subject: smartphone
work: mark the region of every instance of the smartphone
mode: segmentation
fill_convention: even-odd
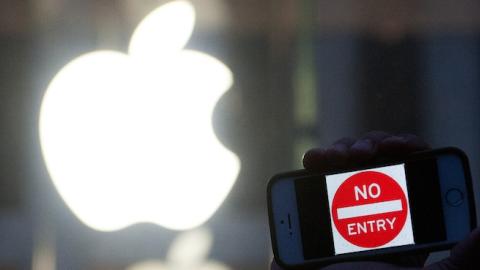
[[[470,171],[467,156],[458,148],[443,148],[412,154],[405,158],[380,162],[368,166],[354,167],[344,170],[313,172],[302,170],[275,175],[269,182],[267,190],[268,211],[273,250],[276,262],[286,268],[327,265],[332,263],[355,260],[366,260],[411,253],[434,251],[449,248],[469,234],[476,226],[475,208]]]

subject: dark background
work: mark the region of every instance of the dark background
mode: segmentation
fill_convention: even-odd
[[[229,265],[233,269],[266,269],[271,256],[266,215],[265,194],[266,180],[275,173],[300,168],[302,153],[313,145],[325,146],[343,136],[358,136],[372,129],[419,134],[435,147],[451,145],[464,149],[470,158],[477,198],[479,194],[480,160],[480,2],[471,0],[374,1],[252,0],[198,0],[194,2],[198,14],[195,32],[186,47],[206,52],[220,59],[233,71],[235,83],[217,104],[213,121],[217,136],[241,158],[242,169],[233,190],[223,205],[206,225],[212,231],[214,243],[209,257]],[[38,142],[38,114],[42,96],[49,82],[61,67],[77,56],[90,51],[104,49],[125,51],[133,29],[147,13],[164,1],[142,0],[1,0],[0,8],[0,269],[125,269],[134,263],[148,259],[162,260],[174,238],[180,234],[151,224],[139,224],[118,232],[102,233],[92,230],[76,219],[55,191],[44,166]]]

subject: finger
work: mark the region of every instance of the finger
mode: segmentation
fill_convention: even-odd
[[[309,150],[304,154],[303,159],[303,165],[305,169],[315,171],[320,171],[325,169],[328,162],[325,153],[325,149],[319,148],[315,148],[310,150]]]
[[[378,153],[387,156],[391,157],[396,156],[401,156],[415,152],[428,149],[430,148],[428,144],[417,136],[410,134],[401,134],[403,135],[398,135],[386,137],[382,141],[378,143],[377,148],[378,146]]]
[[[405,153],[409,151],[406,149],[406,143],[403,137],[397,136],[389,136],[378,143],[378,152],[383,155],[386,156],[397,156],[405,154]]]
[[[480,228],[477,228],[464,240],[458,244],[452,249],[450,257],[441,261],[426,267],[426,269],[431,270],[467,270],[480,269]]]
[[[333,145],[338,145],[347,148],[347,149],[351,147],[350,146],[356,142],[356,139],[355,139],[351,137],[344,137],[334,142]]]
[[[344,167],[352,163],[360,164],[370,161],[380,155],[383,157],[400,157],[418,151],[425,150],[431,148],[428,144],[417,136],[410,134],[404,134],[394,135],[381,131],[373,131],[365,134],[361,139],[357,140],[349,137],[343,138],[337,141],[330,147],[325,149],[321,148],[316,148],[309,151],[304,155],[303,160],[304,167],[309,170],[320,171]]]
[[[377,147],[375,143],[370,139],[366,138],[359,140],[353,144],[350,148],[350,161],[353,162],[360,162],[367,161],[371,159],[375,156]]]
[[[405,270],[405,268],[391,264],[382,262],[375,262],[363,261],[361,262],[352,262],[340,263],[327,266],[328,267],[321,268],[321,270],[350,270],[354,269],[371,270]]]
[[[270,269],[273,270],[283,270],[281,267],[276,264],[275,260],[272,260]]]
[[[350,146],[354,144],[355,140],[351,138],[344,138],[336,142],[330,147],[325,150],[325,156],[328,157],[328,161],[327,165],[333,167],[339,167],[344,165],[348,162]]]
[[[351,145],[355,143],[355,139],[347,137],[336,141],[333,145],[325,149],[319,148],[315,148],[310,150],[305,153],[303,159],[303,163],[304,167],[308,170],[321,171],[343,166],[348,161],[349,153],[349,149]]]
[[[370,131],[362,136],[361,139],[367,139],[371,140],[373,144],[376,144],[380,142],[386,138],[391,136],[393,135],[384,131]]]
[[[372,262],[366,261],[368,262],[348,262],[333,264],[320,268],[320,270],[350,270],[354,269],[371,270],[405,270],[405,268],[391,264],[382,262]],[[284,270],[276,264],[275,260],[273,260],[270,269],[273,270]]]
[[[323,171],[332,169],[340,167],[346,163],[348,159],[348,148],[344,145],[340,144],[338,145],[334,145],[330,147],[325,149],[319,148],[312,149],[306,152],[303,157],[303,164],[305,169],[315,171]]]
[[[402,134],[398,135],[398,136],[403,138],[405,142],[405,146],[409,148],[411,152],[420,151],[431,149],[430,145],[418,136],[411,134]]]
[[[350,161],[357,163],[363,163],[369,161],[377,155],[378,145],[381,141],[393,135],[383,131],[371,131],[365,134],[350,147]]]

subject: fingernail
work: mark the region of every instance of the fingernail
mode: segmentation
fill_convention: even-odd
[[[356,143],[352,145],[351,149],[355,151],[364,152],[369,152],[373,151],[373,145],[370,139],[363,139],[356,142]]]
[[[333,145],[329,148],[327,149],[325,153],[325,157],[328,163],[334,165],[341,165],[345,163],[348,157],[348,147],[342,144],[337,144],[339,145]]]
[[[340,144],[335,144],[330,147],[333,150],[337,152],[344,152],[348,150],[348,148],[345,144],[339,143]]]
[[[302,159],[304,167],[308,169],[315,169],[315,168],[320,166],[320,165],[323,161],[325,150],[321,148],[316,148],[309,150],[305,153],[304,154]]]
[[[406,140],[406,138],[399,136],[392,136],[388,138],[385,138],[392,141],[396,141],[405,142]]]

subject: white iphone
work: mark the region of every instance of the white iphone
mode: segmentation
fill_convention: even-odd
[[[319,266],[337,262],[353,260],[363,260],[388,256],[449,248],[467,235],[476,227],[476,219],[471,179],[467,157],[462,151],[456,148],[444,148],[413,154],[400,160],[394,160],[346,170],[315,173],[303,170],[276,175],[270,181],[268,187],[268,205],[272,243],[276,261],[285,268],[305,266]]]

